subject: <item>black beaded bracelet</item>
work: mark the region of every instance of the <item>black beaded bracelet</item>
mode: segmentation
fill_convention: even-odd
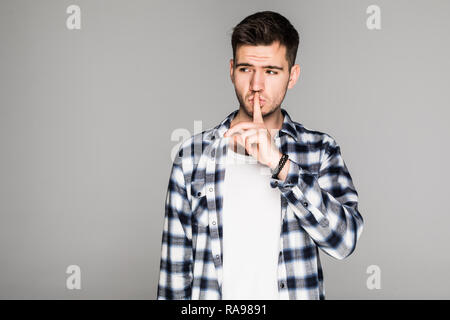
[[[288,154],[283,154],[280,160],[278,165],[272,172],[272,178],[275,179],[276,179],[278,175],[281,171],[288,159]]]

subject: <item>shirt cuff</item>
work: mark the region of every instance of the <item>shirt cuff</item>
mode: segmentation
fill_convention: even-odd
[[[284,181],[280,179],[271,177],[270,182],[270,186],[273,188],[279,187],[281,191],[285,191],[285,190],[289,189],[298,184],[300,174],[307,172],[301,168],[298,164],[290,159],[287,161],[290,161],[289,168],[286,179]]]
[[[294,210],[298,215],[307,220],[310,224],[315,225],[319,222],[322,227],[328,226],[328,221],[326,221],[325,216],[326,209],[323,202],[317,199],[321,199],[321,190],[317,180],[316,175],[300,167],[300,165],[291,160],[291,161],[287,176],[285,181],[278,179],[271,178],[270,182],[270,186],[274,188],[278,187],[281,193],[285,195],[288,201],[296,206],[302,207],[302,210]],[[312,199],[307,199],[306,194],[312,195]]]

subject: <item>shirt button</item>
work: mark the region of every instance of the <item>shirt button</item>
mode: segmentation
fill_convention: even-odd
[[[305,202],[302,204],[306,207],[309,205],[307,204],[309,203]]]
[[[216,221],[212,221],[212,224],[215,225],[216,225]]]
[[[213,190],[213,188],[209,188],[209,191],[212,192]]]
[[[199,192],[198,191],[197,196],[201,196],[201,192]]]
[[[216,259],[218,260],[219,259],[219,255],[216,255]]]
[[[284,288],[284,283],[281,283],[280,286],[280,288]]]

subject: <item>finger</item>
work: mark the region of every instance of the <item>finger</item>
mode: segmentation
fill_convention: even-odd
[[[257,130],[253,129],[254,130],[247,130],[243,133],[239,135],[239,139],[242,141],[243,145],[246,149],[249,154],[251,154],[250,149],[251,151],[251,144],[256,142],[257,142],[258,138],[257,139],[258,134]],[[249,142],[250,140],[250,144]]]
[[[232,137],[230,137],[228,145],[230,145],[228,146],[234,150],[237,148],[242,147],[240,148],[245,148],[242,141],[241,142],[240,135],[237,135],[237,134]]]
[[[240,138],[245,142],[248,137],[255,135],[259,134],[258,133],[257,129],[251,129],[247,130],[240,134]]]
[[[258,125],[253,122],[240,122],[227,131],[224,135],[225,137],[232,136],[233,134],[242,130],[244,130],[258,127]]]
[[[259,141],[258,136],[259,135],[255,134],[250,136],[245,140],[245,147],[248,153],[256,159],[258,160],[259,145]]]
[[[256,92],[254,95],[253,115],[253,122],[256,123],[264,123],[261,111],[260,103],[259,98],[259,92]]]
[[[234,148],[235,143],[238,147],[240,146],[245,150],[249,153],[248,154],[252,155],[252,149],[253,151],[252,145],[258,143],[258,131],[256,130],[248,130],[241,134],[236,134],[230,139],[232,142],[231,147]]]
[[[237,136],[239,140],[249,153],[250,153],[250,149],[249,146],[254,143],[258,143],[258,130],[256,129],[249,129],[238,135]]]
[[[240,135],[237,135],[233,137],[236,144],[237,152],[240,153],[246,150],[245,143],[245,142]]]

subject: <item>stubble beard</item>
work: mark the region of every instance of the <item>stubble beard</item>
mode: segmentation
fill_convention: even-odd
[[[282,101],[283,101],[287,91],[288,84],[286,84],[285,91],[283,95],[275,103],[275,107],[273,107],[267,112],[262,114],[263,118],[263,119],[270,116],[272,114],[277,111],[281,106]],[[240,110],[243,110],[247,117],[252,118],[253,118],[253,112],[247,109],[245,102],[242,97],[235,88],[235,92],[240,106],[239,105]],[[266,103],[263,107],[264,107],[268,106],[267,105]]]

